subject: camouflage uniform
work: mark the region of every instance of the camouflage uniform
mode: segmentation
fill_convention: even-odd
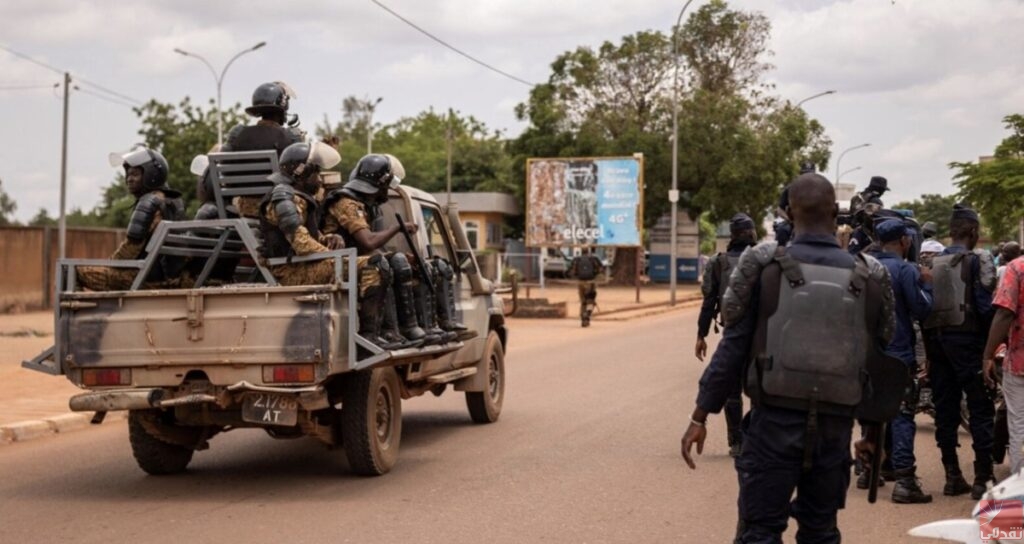
[[[346,238],[346,245],[350,247],[357,247],[355,243],[350,243],[352,235],[362,230],[370,230],[365,204],[350,198],[341,198],[331,204],[323,218],[323,232],[328,233],[337,233]],[[360,255],[357,260],[359,273],[359,293],[361,298],[370,288],[382,285],[380,270],[375,266],[366,266],[371,259],[371,255]]]
[[[102,291],[125,290],[129,289],[139,272],[138,268],[121,268],[105,266],[85,266],[76,268],[78,285],[93,291]],[[123,241],[111,256],[110,260],[135,260],[144,258],[145,249],[150,237],[163,218],[160,211],[156,211],[153,215],[145,237],[141,239],[134,240],[127,238]],[[184,281],[180,278],[168,278],[160,281],[150,281],[144,282],[143,286],[147,288],[166,288],[180,286]],[[169,200],[163,191],[154,191],[161,200]]]
[[[331,283],[334,278],[334,259],[329,259],[314,262],[283,264],[270,267],[271,272],[281,285],[291,286],[296,285],[323,284]],[[330,251],[325,245],[328,236],[318,232],[312,233],[306,226],[309,213],[317,214],[316,208],[309,210],[310,204],[306,199],[296,195],[293,200],[300,217],[301,224],[296,231],[290,243],[295,256],[302,256]],[[278,218],[273,206],[265,206],[262,211],[262,219],[274,227],[278,227]]]

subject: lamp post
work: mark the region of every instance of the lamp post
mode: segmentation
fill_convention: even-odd
[[[811,100],[824,96],[834,94],[838,91],[835,90],[826,90],[826,91],[807,97],[801,100],[796,103],[795,107],[799,108],[802,104]]]
[[[382,97],[378,97],[375,101],[371,102],[368,99],[366,103],[367,105],[367,154],[372,154],[372,149],[373,125],[372,125],[373,116],[376,106],[382,101]]]
[[[672,139],[672,178],[669,199],[671,206],[670,246],[670,303],[673,307],[676,303],[677,273],[677,251],[678,207],[679,194],[678,187],[678,100],[679,88],[678,81],[679,67],[678,36],[682,18],[692,0],[687,0],[678,15],[676,24],[673,30],[673,49],[674,63],[672,105],[672,122],[673,126]],[[700,252],[699,223],[698,217],[698,264]]]
[[[838,182],[841,161],[844,155],[849,152],[858,149],[870,146],[870,143],[865,143],[859,145],[848,148],[841,152],[837,160],[836,167],[836,173],[835,190],[838,191]]]
[[[849,173],[859,170],[863,169],[862,168],[861,166],[856,166],[856,167],[848,169],[838,174],[836,181],[837,186],[842,177],[843,176]]]
[[[266,41],[261,41],[253,46],[237,53],[227,62],[219,74],[210,62],[200,55],[177,48],[172,49],[177,53],[181,55],[194,58],[204,63],[209,69],[215,80],[217,89],[217,115],[218,143],[223,145],[223,129],[222,102],[221,98],[222,92],[222,83],[227,70],[236,59],[245,54],[261,48],[266,45]]]

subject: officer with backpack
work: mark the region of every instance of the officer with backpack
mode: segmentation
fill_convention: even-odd
[[[603,265],[599,258],[595,256],[590,248],[585,248],[583,253],[575,257],[571,262],[568,276],[578,279],[578,292],[580,303],[581,327],[589,327],[591,317],[596,304],[596,284],[595,280],[603,270]]]
[[[843,507],[850,478],[850,450],[854,417],[878,422],[895,414],[901,391],[896,394],[895,402],[872,396],[886,388],[879,369],[904,366],[878,356],[892,337],[893,303],[888,271],[873,257],[846,253],[835,238],[838,209],[832,184],[820,174],[802,174],[790,185],[788,213],[793,220],[795,237],[788,248],[767,241],[744,252],[731,278],[721,307],[725,325],[723,337],[701,379],[696,404],[681,442],[681,454],[690,468],[695,469],[691,448],[701,454],[707,434],[707,414],[721,411],[736,383],[746,376],[745,389],[753,404],[744,419],[744,443],[736,465],[739,476],[739,542],[779,542],[791,516],[798,520],[798,542],[840,542],[836,511]],[[877,446],[871,438],[856,442],[858,456],[868,461]],[[869,419],[864,415],[870,408],[878,411]],[[869,385],[861,379],[868,374]]]
[[[926,352],[930,363],[929,373],[936,413],[935,434],[945,472],[944,495],[955,496],[970,492],[973,499],[978,501],[984,493],[988,482],[993,482],[994,405],[986,390],[982,375],[982,357],[992,317],[992,294],[995,288],[996,270],[990,252],[974,249],[979,239],[980,225],[978,214],[968,207],[959,204],[954,207],[950,222],[951,244],[932,260],[933,290],[933,311],[924,323]],[[962,396],[966,396],[975,461],[973,485],[968,485],[961,471],[957,452]]]
[[[713,321],[721,311],[721,300],[725,293],[730,273],[735,267],[745,249],[756,244],[756,232],[753,220],[745,213],[738,213],[730,219],[730,241],[725,252],[718,253],[707,267],[701,284],[703,301],[698,320],[698,336],[695,349],[696,358],[703,362],[707,351],[707,344],[705,339],[708,335]],[[732,457],[738,457],[741,449],[742,437],[740,426],[742,415],[741,383],[737,382],[735,390],[729,397],[724,407],[728,436],[729,452]]]

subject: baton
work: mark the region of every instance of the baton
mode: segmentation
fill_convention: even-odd
[[[880,423],[871,430],[867,431],[867,436],[870,441],[874,442],[875,446],[875,452],[872,456],[869,468],[869,479],[868,502],[873,505],[877,500],[881,460],[884,451],[885,431],[886,423]]]
[[[411,236],[404,227],[404,220],[400,213],[396,212],[395,216],[398,222],[401,231],[414,256],[419,264],[422,278],[432,293],[435,292],[434,286],[429,274],[426,272],[426,264],[421,258],[418,249]]]

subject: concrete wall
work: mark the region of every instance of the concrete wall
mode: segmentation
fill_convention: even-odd
[[[50,307],[55,278],[56,264],[59,249],[58,230],[54,227],[0,227],[0,312],[23,309],[34,309]],[[68,228],[66,234],[66,250],[68,258],[106,258],[110,256],[124,237],[124,229]]]

